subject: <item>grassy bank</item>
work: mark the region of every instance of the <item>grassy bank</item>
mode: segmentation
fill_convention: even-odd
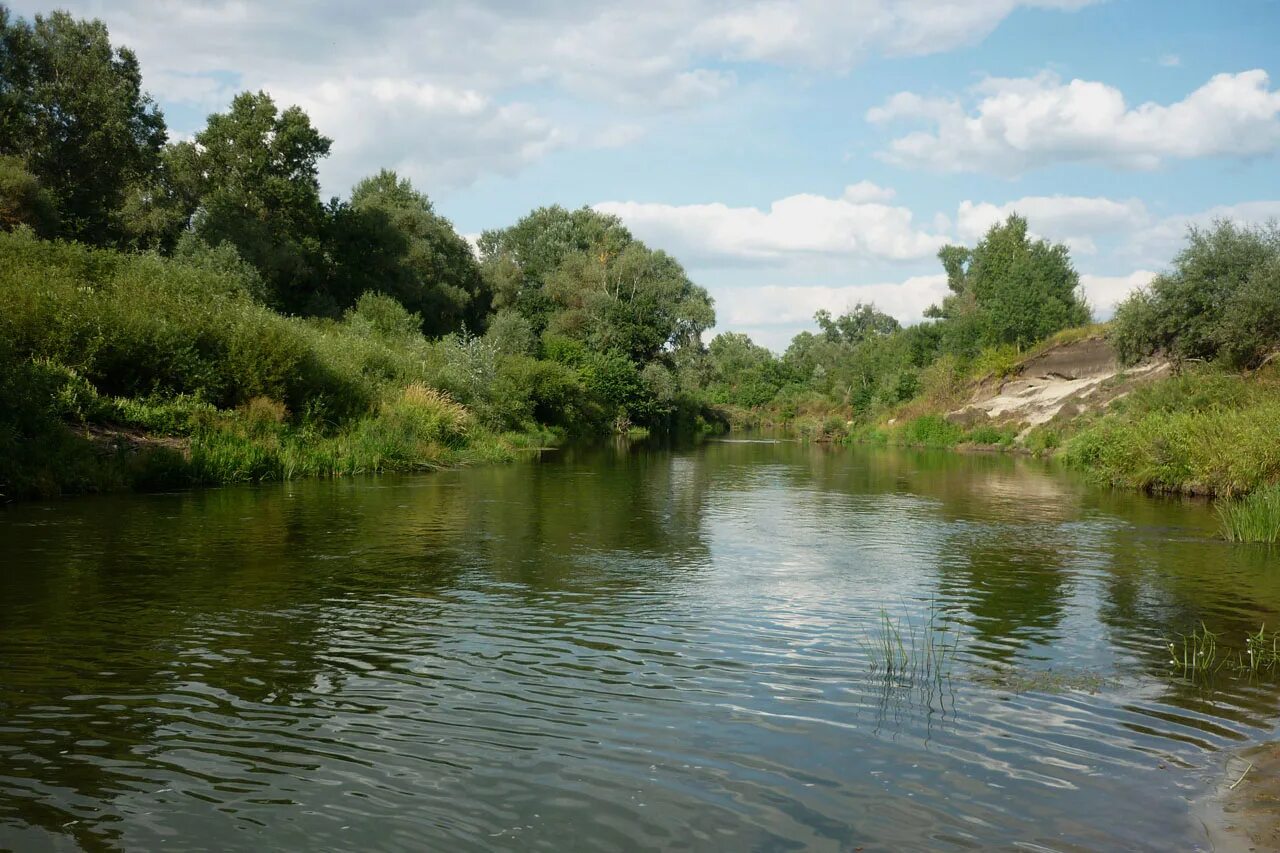
[[[390,299],[370,297],[340,320],[306,320],[281,315],[255,301],[233,256],[172,260],[43,241],[20,233],[0,235],[0,493],[9,498],[128,488],[150,488],[434,468],[477,461],[510,459],[521,447],[554,441],[565,430],[541,425],[532,415],[545,393],[560,395],[561,412],[573,406],[573,382],[529,375],[554,369],[528,359],[497,360],[478,340],[453,337],[431,342],[415,331],[414,319]]]

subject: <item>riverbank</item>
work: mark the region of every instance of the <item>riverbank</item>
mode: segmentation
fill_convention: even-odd
[[[1165,359],[1149,359],[1130,366],[1121,365],[1104,325],[1063,332],[998,371],[970,377],[945,394],[919,397],[859,424],[837,411],[806,413],[787,424],[800,435],[816,440],[937,448],[991,450],[1056,456],[1100,483],[1150,492],[1225,497],[1244,495],[1280,479],[1280,371],[1274,362],[1252,372],[1236,372],[1205,364],[1183,365],[1179,371]]]

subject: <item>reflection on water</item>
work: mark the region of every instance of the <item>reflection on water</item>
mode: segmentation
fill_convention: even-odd
[[[1235,638],[1280,612],[1280,570],[1267,550],[1216,542],[1213,515],[1202,505],[1096,491],[1028,459],[835,450],[784,443],[709,443],[694,450],[565,451],[544,462],[434,475],[13,506],[0,515],[0,849],[471,849],[876,850],[1024,845],[1037,849],[1191,849],[1205,842],[1188,806],[1220,769],[1226,749],[1269,737],[1276,726],[1276,686],[1223,679],[1209,689],[1170,677],[1163,640],[1200,623]],[[870,672],[867,639],[883,609],[916,625],[937,611],[964,636],[951,679],[896,682]],[[1098,691],[1010,693],[973,674],[1024,670],[1103,673],[1110,681]]]

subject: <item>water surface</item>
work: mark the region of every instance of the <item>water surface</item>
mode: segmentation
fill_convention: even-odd
[[[1169,672],[1165,640],[1202,622],[1228,639],[1280,618],[1280,565],[1267,549],[1218,542],[1207,506],[1100,491],[1028,459],[715,441],[687,451],[636,447],[555,453],[540,462],[421,476],[293,484],[10,506],[0,516],[0,849],[660,850],[1193,849],[1207,844],[1193,804],[1214,785],[1231,751],[1273,736],[1280,693],[1271,681],[1184,682]],[[881,611],[918,626],[933,612],[963,638],[946,679],[889,680],[869,666]],[[1036,674],[1062,675],[1071,689],[1037,688]]]

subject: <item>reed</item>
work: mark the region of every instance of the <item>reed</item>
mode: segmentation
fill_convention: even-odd
[[[1239,499],[1221,502],[1217,506],[1222,537],[1230,541],[1274,544],[1280,541],[1280,485],[1271,485]]]
[[[918,623],[912,621],[909,616],[893,617],[885,610],[881,610],[875,626],[863,643],[869,659],[871,671],[901,684],[911,684],[929,681],[940,681],[950,676],[959,644],[959,634],[945,625],[940,609],[931,605],[927,618]]]

